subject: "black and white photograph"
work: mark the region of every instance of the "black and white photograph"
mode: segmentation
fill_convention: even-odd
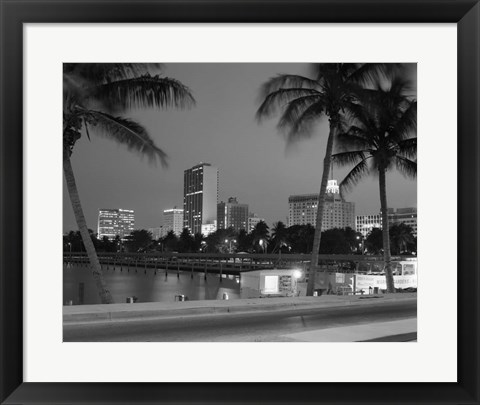
[[[416,342],[418,277],[417,224],[417,63],[308,62],[303,63],[64,63],[63,73],[63,342]]]

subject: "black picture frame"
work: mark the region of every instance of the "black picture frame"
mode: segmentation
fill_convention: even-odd
[[[480,40],[480,6],[478,0],[302,0],[296,1],[268,0],[122,0],[115,1],[63,0],[0,0],[1,26],[1,51],[0,222],[0,281],[1,285],[0,398],[2,404],[110,403],[175,404],[255,404],[312,403],[479,404],[479,394],[479,251],[479,110]],[[23,210],[23,23],[82,23],[221,22],[225,23],[248,22],[276,23],[281,22],[307,23],[311,22],[426,23],[456,23],[458,31],[458,383],[304,383],[287,384],[181,383],[29,383],[23,382]],[[439,352],[437,366],[442,366],[442,356]],[[452,192],[449,186],[444,192]]]

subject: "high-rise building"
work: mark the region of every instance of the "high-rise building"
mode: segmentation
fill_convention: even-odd
[[[175,206],[174,208],[165,210],[163,212],[163,221],[164,223],[163,228],[167,234],[171,229],[179,237],[184,227],[184,209],[177,209]]]
[[[401,223],[404,223],[412,228],[414,236],[417,236],[417,208],[413,207],[409,207],[407,208],[389,208],[387,213],[389,225]],[[378,228],[382,229],[382,217],[380,212],[379,214],[361,215],[356,217],[356,231],[361,233],[365,237],[374,228]]]
[[[356,231],[361,233],[365,238],[373,228],[377,228],[382,229],[382,219],[380,214],[373,214],[369,215],[356,215]]]
[[[265,222],[265,219],[263,218],[258,217],[255,213],[250,213],[248,217],[248,227],[247,232],[249,233],[254,230],[257,224],[262,221]]]
[[[325,197],[323,216],[322,230],[326,230],[336,228],[344,228],[349,227],[355,229],[355,204],[344,200],[339,191],[339,187],[336,180],[329,180]],[[318,202],[318,194],[309,194],[307,195],[294,195],[289,197],[289,226],[296,225],[303,225],[310,224],[315,227],[316,222]]]
[[[229,197],[228,202],[221,201],[217,206],[217,229],[223,229],[232,228],[237,232],[242,229],[247,230],[248,224],[248,211],[249,207],[248,204],[242,204],[238,203],[237,199],[233,197]]]
[[[101,239],[105,236],[110,239],[114,239],[117,235],[123,238],[128,235],[134,230],[134,211],[126,209],[100,209],[98,217],[98,238]]]
[[[391,208],[388,209],[388,220],[390,225],[397,223],[404,223],[409,226],[413,229],[413,234],[416,238],[417,234],[417,207],[408,207],[406,208],[399,208],[395,209]]]
[[[201,163],[191,168],[184,171],[184,198],[183,227],[189,228],[192,234],[201,233],[202,224],[213,224],[217,219],[218,187],[218,169],[207,163]]]

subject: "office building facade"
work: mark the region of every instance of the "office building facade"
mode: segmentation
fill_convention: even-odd
[[[233,228],[237,232],[242,229],[247,230],[248,228],[249,208],[248,204],[242,204],[238,203],[237,199],[233,197],[229,197],[228,202],[220,202],[217,206],[217,228],[222,229]]]
[[[172,230],[179,237],[184,227],[184,210],[173,207],[175,208],[164,210],[163,213],[163,227],[165,231],[165,234]]]
[[[326,230],[336,228],[344,228],[349,227],[355,230],[355,204],[344,200],[339,191],[339,187],[336,180],[329,180],[326,192],[324,206],[322,230]],[[293,195],[289,197],[289,207],[288,226],[310,224],[315,227],[316,223],[318,202],[318,194],[308,194],[306,195]]]
[[[248,227],[247,232],[249,233],[254,230],[257,224],[262,221],[265,222],[265,219],[263,218],[258,217],[257,214],[254,213],[250,213],[248,217]]]
[[[165,228],[164,226],[158,226],[160,227],[148,228],[148,230],[152,235],[153,240],[157,240],[165,236],[168,232]]]
[[[134,210],[122,209],[100,209],[98,217],[98,226],[97,228],[98,238],[101,239],[106,236],[109,239],[114,239],[117,235],[122,239],[133,231],[135,223],[134,214]]]
[[[184,171],[184,198],[183,227],[187,227],[192,234],[201,233],[202,229],[202,224],[213,224],[217,219],[218,187],[218,169],[208,163],[201,163],[191,168]]]
[[[373,214],[369,215],[360,215],[356,216],[356,221],[355,227],[356,231],[361,233],[365,238],[373,228],[377,228],[382,229],[382,219],[380,214]]]
[[[388,216],[389,224],[391,225],[393,224],[404,223],[409,226],[413,229],[413,234],[416,238],[417,234],[417,207],[408,207],[406,208],[399,208],[395,209],[391,208],[388,209]]]
[[[404,223],[412,228],[412,232],[415,237],[417,236],[417,208],[413,207],[408,207],[406,208],[389,208],[387,213],[389,225]],[[379,214],[361,215],[356,217],[356,231],[362,233],[363,236],[367,236],[370,231],[374,228],[378,228],[382,229],[382,217],[380,212]]]
[[[214,232],[217,230],[217,221],[212,221],[212,222],[204,224],[202,224],[201,229],[201,234],[205,237]]]

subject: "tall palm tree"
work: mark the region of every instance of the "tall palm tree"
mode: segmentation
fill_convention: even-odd
[[[138,123],[118,115],[129,109],[150,107],[155,108],[175,107],[181,108],[193,105],[194,100],[189,89],[177,80],[149,74],[151,70],[160,68],[159,64],[123,64],[119,63],[103,64],[88,64],[66,63],[63,67],[63,165],[65,178],[75,217],[89,260],[91,269],[102,303],[112,303],[113,299],[107,287],[95,249],[89,234],[78,192],[70,158],[76,143],[84,133],[90,140],[90,131],[102,135],[118,143],[125,145],[128,149],[148,158],[154,163],[158,158],[162,164],[166,166],[166,153],[157,147],[145,128]]]
[[[382,219],[383,247],[387,288],[387,292],[395,292],[393,276],[392,274],[386,187],[386,172],[394,168],[398,170],[406,177],[415,178],[417,169],[416,156],[417,147],[416,128],[416,121],[417,102],[407,95],[409,84],[407,80],[398,75],[387,82],[377,82],[373,89],[364,91],[359,103],[350,107],[346,125],[338,135],[338,146],[344,150],[333,155],[334,161],[341,166],[354,166],[339,186],[343,190],[348,189],[359,182],[361,178],[372,173],[378,174]]]
[[[384,76],[397,67],[393,64],[321,63],[314,65],[313,78],[296,75],[283,74],[272,78],[265,83],[261,90],[261,97],[263,101],[257,112],[257,120],[261,121],[266,118],[270,118],[280,110],[282,115],[277,125],[281,131],[285,131],[287,136],[287,144],[311,137],[313,133],[313,124],[322,118],[327,117],[329,121],[329,131],[324,159],[318,202],[314,239],[307,291],[307,295],[313,295],[316,274],[318,266],[325,196],[331,161],[334,139],[340,125],[342,113],[355,99],[355,95],[361,86],[369,83],[380,76]]]
[[[281,248],[286,245],[287,237],[288,234],[287,229],[285,225],[282,221],[277,221],[279,222],[274,223],[272,229],[271,241],[272,241],[274,246],[273,247],[272,253],[274,253],[278,248],[279,252],[281,252]]]

